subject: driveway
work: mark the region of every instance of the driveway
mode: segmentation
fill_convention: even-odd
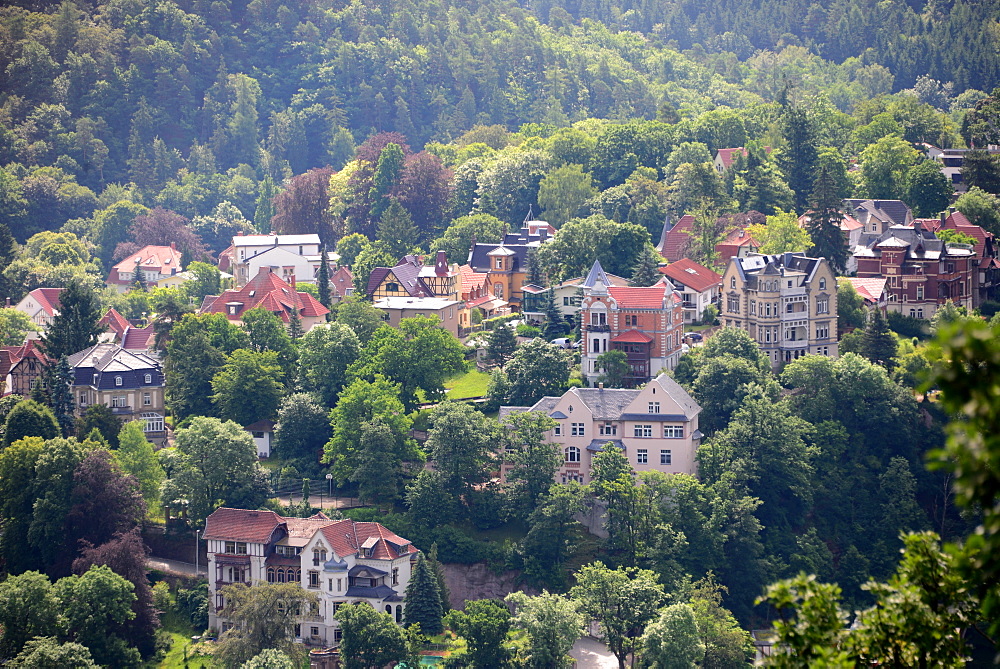
[[[147,559],[147,566],[151,569],[156,569],[162,571],[174,572],[191,576],[195,575],[195,564],[174,560],[152,556]],[[198,574],[207,575],[207,566],[203,563],[198,565]]]
[[[589,636],[585,636],[578,640],[569,653],[577,662],[578,669],[618,669],[618,661],[603,643]]]

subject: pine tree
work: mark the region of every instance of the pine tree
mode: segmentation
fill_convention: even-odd
[[[292,309],[289,319],[288,331],[289,337],[293,340],[299,340],[304,334],[302,326],[302,322],[297,309]]]
[[[491,330],[487,340],[486,354],[488,359],[502,368],[513,355],[517,347],[517,343],[516,336],[512,328],[505,324],[499,324]]]
[[[450,592],[447,586],[443,567],[438,558],[438,550],[437,543],[433,542],[427,556],[427,560],[431,567],[435,575],[441,595],[442,609],[447,612],[450,608]]]
[[[818,158],[813,129],[804,108],[793,105],[786,108],[782,126],[783,135],[788,147],[782,155],[782,168],[789,186],[795,194],[795,206],[798,213],[805,209],[815,176],[815,171]]]
[[[271,231],[271,220],[275,214],[275,207],[272,199],[277,195],[277,190],[273,181],[270,176],[265,176],[259,185],[258,196],[255,204],[254,227],[260,232],[266,234]]]
[[[68,437],[72,435],[75,429],[74,402],[71,388],[73,380],[72,372],[65,355],[54,364],[48,366],[46,370],[46,383],[49,387],[49,393],[50,405],[64,436]]]
[[[59,295],[60,307],[42,339],[42,346],[46,354],[51,358],[56,359],[76,353],[96,344],[99,335],[105,329],[98,324],[101,317],[100,303],[94,290],[78,281],[72,281]]]
[[[652,246],[647,245],[643,250],[639,257],[631,278],[631,283],[635,286],[647,287],[653,285],[659,281],[662,277],[659,271],[659,264],[662,259]]]
[[[551,340],[565,335],[566,331],[566,323],[555,301],[554,291],[548,290],[545,311],[546,321],[544,327],[544,334],[547,339]]]
[[[894,365],[894,359],[897,349],[897,342],[889,328],[888,323],[880,310],[876,308],[869,317],[863,336],[861,351],[863,356],[875,364],[880,364],[890,371]]]
[[[529,248],[527,253],[528,265],[528,270],[527,283],[537,286],[542,287],[546,285],[544,274],[538,261],[537,248]]]
[[[439,635],[443,630],[442,620],[443,614],[441,595],[436,576],[422,553],[418,557],[414,570],[406,589],[405,596],[404,622],[407,626],[415,623],[419,624],[422,632],[428,635]]]
[[[840,227],[843,217],[835,179],[826,166],[822,165],[815,181],[811,201],[812,212],[807,228],[814,245],[810,250],[810,255],[826,258],[835,272],[841,274],[845,271],[847,258],[847,248]]]
[[[318,298],[321,304],[325,307],[330,308],[331,303],[330,290],[330,278],[329,259],[325,244],[321,248],[321,254],[320,265],[318,269],[316,277],[317,281]]]
[[[419,239],[419,230],[414,224],[408,211],[394,198],[388,198],[392,201],[385,210],[377,224],[377,239],[385,243],[391,255],[398,258],[411,252]]]
[[[134,268],[134,274],[133,287],[137,290],[145,292],[147,287],[143,271],[142,270],[141,257],[137,257]]]

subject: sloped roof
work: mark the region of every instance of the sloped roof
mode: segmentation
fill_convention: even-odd
[[[660,272],[676,282],[688,287],[697,292],[702,292],[716,285],[721,285],[722,275],[687,258],[683,258],[665,267],[660,268]]]
[[[203,539],[244,541],[251,543],[265,543],[269,541],[276,529],[286,520],[271,510],[255,510],[224,508],[219,508],[207,517]]]
[[[329,283],[332,294],[342,297],[346,296],[353,288],[353,276],[348,268],[341,266],[331,275]]]
[[[301,316],[318,317],[329,313],[328,309],[321,304],[311,294],[296,291],[279,277],[267,268],[261,268],[256,276],[241,288],[225,291],[219,296],[205,298],[200,313],[222,313],[233,319],[239,318],[244,312],[259,306],[277,314],[285,323],[289,322],[291,309],[298,309]],[[227,304],[239,303],[240,307],[237,314],[228,314]]]
[[[121,338],[127,329],[131,326],[130,322],[115,309],[111,307],[99,321],[98,324],[106,326],[110,330],[115,333],[117,337]]]
[[[281,245],[295,245],[320,244],[319,234],[311,233],[310,234],[268,235],[238,235],[233,237],[233,246],[237,247]]]
[[[745,147],[736,147],[734,148],[728,148],[718,149],[717,153],[717,157],[725,169],[731,167],[737,155],[741,154],[744,156],[748,155]]]
[[[131,275],[134,271],[137,260],[143,269],[154,271],[163,275],[172,275],[181,271],[182,253],[173,246],[164,246],[148,245],[130,255],[114,265],[107,278],[107,283],[119,284],[131,284],[135,279],[120,279],[120,273]]]
[[[102,372],[135,371],[161,368],[159,360],[153,356],[133,350],[126,350],[122,346],[111,343],[101,343],[68,356],[67,361],[71,368],[84,368]]]
[[[665,374],[660,374],[651,381],[657,384],[667,395],[681,407],[688,419],[701,412],[701,408],[685,389],[672,378]]]
[[[420,276],[422,267],[418,260],[415,264],[409,259],[413,256],[406,256],[395,266],[391,268],[378,267],[372,271],[366,289],[369,296],[373,295],[377,288],[387,277],[394,277],[397,283],[412,297],[433,297],[433,291],[428,287]]]
[[[611,340],[614,342],[629,343],[648,343],[654,340],[652,337],[636,329],[631,329],[616,336]]]
[[[144,328],[138,328],[130,325],[126,330],[121,340],[121,344],[122,348],[132,351],[137,350],[144,350],[149,348],[155,335],[154,327],[150,325]]]
[[[881,301],[885,292],[886,278],[866,278],[846,277],[845,280],[849,282],[854,288],[856,292],[866,300],[877,304]]]
[[[644,309],[662,309],[667,288],[661,283],[648,287],[622,287],[612,286],[608,288],[609,295],[618,303],[619,308]]]
[[[587,276],[582,283],[582,287],[588,288],[592,288],[600,283],[607,287],[613,285],[600,264],[599,260],[595,260],[593,265]]]
[[[60,306],[59,297],[64,288],[38,288],[29,292],[29,296],[33,298],[47,315],[54,316]]]
[[[849,199],[845,199],[843,203],[845,208],[860,222],[865,223],[871,217],[890,224],[903,225],[912,220],[912,214],[910,209],[902,200]]]
[[[641,390],[635,389],[583,388],[572,388],[569,392],[580,399],[590,410],[595,420],[618,420],[624,410],[639,394]],[[531,409],[538,410],[538,403]]]
[[[370,559],[392,559],[416,552],[416,548],[408,541],[393,533],[379,523],[371,522],[358,522],[346,519],[324,526],[321,530],[323,536],[331,545],[336,554],[341,557],[359,552],[365,543],[372,548]]]
[[[690,237],[689,231],[693,228],[694,220],[694,216],[687,214],[679,219],[669,230],[664,229],[657,251],[669,262],[675,262],[683,257],[682,252]]]

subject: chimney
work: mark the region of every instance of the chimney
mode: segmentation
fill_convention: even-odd
[[[940,222],[942,226],[943,228],[943,226],[946,221],[946,212],[942,211],[939,216]]]
[[[448,271],[446,252],[442,250],[438,250],[436,254],[436,258],[435,273],[438,275],[445,275]]]
[[[172,241],[170,243],[170,247],[172,250],[176,250],[176,242]]]
[[[289,284],[294,290],[296,286],[296,276],[293,274],[289,276],[288,281]]]
[[[7,308],[11,308],[12,306],[11,298],[8,296],[7,298],[6,296],[5,307]]]
[[[604,384],[603,382],[599,382],[598,384],[598,388],[601,390],[605,389],[604,388]]]
[[[913,219],[913,227],[916,233],[919,235],[922,233],[923,227],[922,221],[919,219]]]

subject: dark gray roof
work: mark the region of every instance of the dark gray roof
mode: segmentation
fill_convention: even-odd
[[[601,452],[607,443],[611,443],[620,449],[624,450],[625,446],[621,440],[601,439],[595,439],[587,446],[587,450],[593,452]]]
[[[641,392],[637,389],[613,389],[591,388],[575,388],[570,390],[588,406],[596,420],[618,420],[624,410]]]
[[[516,406],[502,406],[499,408],[498,419],[501,421],[508,416],[513,414],[526,412],[531,410],[531,407]]]
[[[346,590],[346,597],[355,597],[371,599],[388,600],[392,597],[398,597],[397,593],[389,586],[385,585],[381,585],[374,587],[351,586]],[[389,600],[393,602],[398,600]]]
[[[102,343],[69,356],[67,360],[74,374],[74,385],[94,386],[100,389],[128,389],[163,386],[164,381],[158,357],[137,351],[131,351],[111,343]],[[150,383],[145,382],[146,374],[150,375]],[[116,383],[117,378],[122,378],[121,384]]]
[[[898,225],[907,224],[913,217],[910,209],[902,200],[845,199],[844,204],[845,209],[857,218],[860,213],[862,217],[873,216],[878,220]],[[868,221],[861,220],[862,224]]]
[[[685,389],[672,378],[665,374],[659,374],[652,382],[657,384],[674,401],[680,406],[689,419],[700,412],[701,408],[693,398],[689,395]]]

